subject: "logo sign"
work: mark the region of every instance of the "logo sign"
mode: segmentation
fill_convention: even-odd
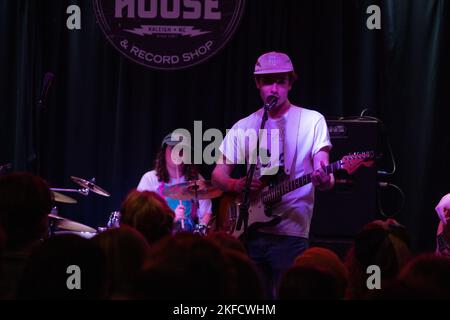
[[[104,34],[117,50],[130,59],[149,68],[168,70],[186,68],[201,63],[215,54],[228,42],[235,31],[244,11],[245,0],[93,0],[94,9],[99,24]]]

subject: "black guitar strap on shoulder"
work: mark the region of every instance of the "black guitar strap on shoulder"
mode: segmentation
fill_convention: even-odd
[[[239,208],[239,215],[236,226],[236,230],[240,231],[244,223],[244,233],[246,232],[248,225],[248,220],[250,201],[249,197],[251,184],[252,183],[256,167],[256,163],[252,163],[249,168],[247,172],[246,179],[246,183],[243,191],[242,198],[242,202]],[[261,122],[260,129],[257,136],[257,152],[259,152],[260,134],[265,127],[265,125],[268,119],[268,113],[269,107],[268,109],[266,103],[263,109],[264,111]]]

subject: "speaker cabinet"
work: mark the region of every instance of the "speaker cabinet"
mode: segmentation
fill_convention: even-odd
[[[375,162],[372,167],[361,166],[351,176],[344,171],[335,173],[336,185],[331,191],[316,191],[315,198],[315,207],[310,230],[312,243],[321,241],[330,242],[353,238],[363,225],[378,218],[377,193],[377,170]],[[333,147],[330,153],[330,162],[336,161],[351,153],[377,150],[379,137],[379,125],[377,121],[367,120],[327,120],[328,128]]]

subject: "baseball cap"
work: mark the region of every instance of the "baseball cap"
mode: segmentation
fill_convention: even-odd
[[[162,141],[161,146],[167,145],[172,146],[174,146],[180,143],[185,146],[190,148],[190,139],[184,135],[183,134],[177,133],[175,131],[168,134],[164,137]],[[172,134],[175,134],[175,132],[178,139],[175,136],[172,140]]]
[[[280,52],[270,52],[264,54],[259,57],[255,65],[254,74],[261,74],[282,73],[295,71],[293,65],[288,55]]]

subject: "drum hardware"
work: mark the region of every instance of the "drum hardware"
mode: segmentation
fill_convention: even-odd
[[[57,202],[66,203],[77,203],[76,200],[62,194],[58,192],[78,193],[88,197],[89,192],[91,191],[102,196],[111,197],[109,193],[97,185],[95,183],[95,177],[88,181],[84,179],[73,176],[71,176],[72,181],[83,187],[79,189],[61,188],[50,188],[54,196],[54,200]]]
[[[58,215],[58,211],[57,207],[53,207],[50,214],[48,214],[49,226],[49,232],[50,236],[56,234],[60,231],[65,231],[77,233],[87,233],[94,234],[98,231],[90,227],[80,223],[62,217]]]
[[[73,233],[86,238],[92,238],[97,232],[97,230],[85,225],[62,217],[58,215],[58,207],[54,207],[48,216],[49,220],[49,236],[56,234],[69,233]],[[110,195],[107,191],[95,184],[95,178],[93,178],[89,181],[75,176],[71,176],[70,179],[83,188],[78,189],[62,188],[50,188],[55,202],[66,203],[78,203],[75,199],[60,193],[61,192],[79,193],[87,197],[91,191],[102,196],[109,197]],[[108,228],[116,227],[119,225],[120,219],[120,215],[118,216],[116,212],[114,216],[110,217],[111,222],[108,222]],[[99,232],[106,230],[107,228],[98,228]]]
[[[218,197],[223,193],[220,189],[213,186],[210,181],[202,180],[193,180],[173,185],[164,189],[163,195],[170,198],[180,200],[190,200],[194,207],[198,213],[199,207],[199,200],[204,200]],[[206,235],[210,227],[202,224],[198,224],[194,226],[193,233],[202,235]],[[184,230],[184,218],[181,221],[182,226],[182,230]]]
[[[51,191],[61,192],[78,193],[83,195],[86,196],[89,194],[89,189],[83,188],[84,189],[79,189],[61,188],[50,188]]]
[[[55,202],[71,204],[74,204],[78,201],[70,197],[60,193],[52,190],[53,197]]]
[[[223,193],[219,188],[213,187],[210,181],[202,180],[193,180],[190,181],[173,185],[164,189],[163,194],[164,196],[180,200],[204,200],[218,197]]]
[[[112,211],[110,215],[107,224],[107,229],[119,228],[120,227],[120,223],[121,215],[120,211]]]
[[[202,224],[196,224],[194,228],[193,234],[197,234],[201,236],[205,236],[207,235],[210,228],[210,226]]]
[[[97,229],[98,232],[104,232],[110,229],[120,228],[120,223],[121,215],[120,211],[114,211],[110,213],[107,222],[106,220],[106,225],[98,226]]]
[[[110,197],[110,193],[95,184],[96,180],[97,179],[93,178],[89,181],[78,177],[72,176],[71,177],[71,178],[74,182],[83,187],[83,190],[88,193],[91,191],[102,196],[109,197]]]

